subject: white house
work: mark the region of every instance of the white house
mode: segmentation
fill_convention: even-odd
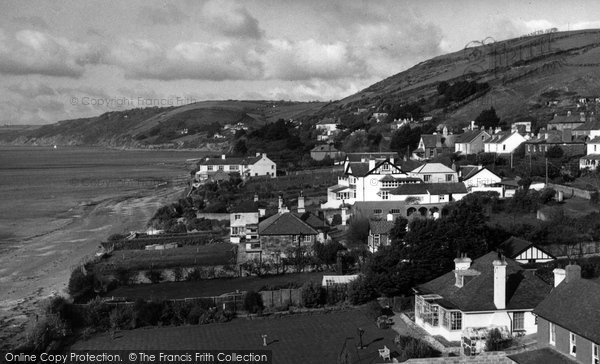
[[[496,327],[503,331],[513,335],[520,334],[532,334],[537,332],[536,318],[532,311],[551,291],[552,285],[539,278],[533,270],[525,270],[515,261],[509,258],[499,257],[497,253],[491,252],[473,261],[465,256],[455,259],[455,269],[435,279],[415,287],[415,323],[432,335],[439,335],[450,341],[459,341],[474,330],[481,332]]]
[[[244,243],[246,252],[247,251],[260,248],[260,244],[258,234],[258,228],[259,218],[265,215],[265,209],[260,207],[257,203],[258,197],[255,195],[254,201],[246,201],[234,206],[230,210],[230,242],[237,244]]]
[[[452,183],[458,182],[458,174],[452,169],[440,163],[427,163],[418,167],[410,172],[409,175],[414,178],[418,178],[427,183]]]
[[[207,157],[198,162],[198,170],[195,175],[198,181],[205,181],[211,178],[212,175],[219,173],[238,173],[244,179],[259,176],[265,176],[276,177],[276,163],[269,159],[265,153],[256,153],[256,157],[245,157],[241,158],[235,157],[228,157],[222,154],[221,158]]]
[[[580,169],[586,169],[595,170],[600,163],[600,135],[586,142],[587,155],[580,158]]]
[[[333,118],[324,118],[317,123],[315,127],[319,133],[316,140],[322,141],[326,141],[333,137],[337,133],[339,132],[338,126],[339,122]]]
[[[523,143],[527,140],[527,139],[517,132],[513,133],[501,132],[491,136],[491,138],[484,143],[484,152],[488,153],[507,154],[511,153]]]
[[[556,260],[554,256],[542,248],[526,240],[511,236],[511,237],[498,246],[506,256],[522,264],[540,263],[544,263]]]
[[[484,145],[485,141],[489,139],[490,135],[486,131],[482,130],[471,130],[457,136],[455,142],[455,153],[459,153],[465,155],[472,154],[476,154],[484,151]]]
[[[482,165],[466,165],[460,167],[460,178],[467,188],[469,192],[484,191],[497,191],[502,197],[502,188],[499,184],[503,179],[488,169],[483,167]]]

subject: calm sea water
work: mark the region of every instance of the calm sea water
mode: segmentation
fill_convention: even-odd
[[[152,189],[177,180],[181,183],[182,179],[188,176],[191,165],[186,159],[202,157],[206,153],[190,151],[150,151],[112,150],[100,148],[61,148],[55,149],[48,147],[0,147],[0,240],[26,236],[26,232],[20,231],[21,225],[41,223],[50,219],[63,217],[75,207],[107,198],[130,195],[144,189]]]

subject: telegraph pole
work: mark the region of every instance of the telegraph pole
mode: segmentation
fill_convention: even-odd
[[[545,161],[545,182],[547,186],[548,183],[548,159],[546,156]]]

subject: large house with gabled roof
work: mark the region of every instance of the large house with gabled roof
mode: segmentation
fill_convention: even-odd
[[[507,132],[499,132],[501,133],[494,134],[487,140],[484,143],[484,152],[488,153],[505,154],[509,154],[514,152],[520,145],[526,141],[526,138],[517,132],[513,133]]]
[[[417,149],[413,153],[413,158],[420,160],[426,160],[434,158],[444,153],[450,153],[454,152],[457,135],[453,134],[449,134],[447,129],[445,126],[441,134],[422,134]]]
[[[283,256],[290,248],[301,247],[310,247],[316,242],[319,232],[308,223],[292,212],[278,212],[278,213],[265,219],[258,224],[258,231],[262,253],[264,255]]]
[[[202,158],[198,163],[198,170],[195,174],[196,180],[200,182],[211,180],[215,175],[232,174],[237,174],[243,179],[254,177],[263,176],[274,178],[276,177],[276,163],[269,159],[265,153],[256,153],[255,157],[229,157],[224,154],[219,158],[211,157]]]
[[[418,178],[427,183],[453,183],[458,182],[458,176],[457,172],[441,163],[426,163],[410,171],[409,175],[414,178]]]
[[[455,142],[455,152],[463,155],[476,154],[484,151],[484,142],[490,138],[490,134],[483,130],[469,130],[464,133],[457,136]]]
[[[536,320],[533,310],[551,291],[552,285],[537,276],[535,270],[527,270],[514,260],[501,256],[495,252],[491,252],[473,261],[469,258],[464,256],[455,259],[455,269],[437,278],[415,287],[415,323],[432,335],[439,335],[450,341],[459,341],[470,332],[475,330],[484,331],[494,327],[508,334],[531,334],[537,332]]]

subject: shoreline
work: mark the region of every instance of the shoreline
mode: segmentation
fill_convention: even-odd
[[[26,237],[10,242],[13,247],[9,250],[0,253],[0,293],[0,343],[0,349],[22,342],[26,329],[31,323],[30,318],[35,316],[39,303],[49,297],[56,295],[67,296],[66,288],[72,269],[96,253],[100,242],[108,238],[111,234],[143,229],[158,207],[179,197],[186,189],[181,186],[173,186],[168,188],[145,190],[133,195],[129,192],[120,196],[99,199],[98,204],[88,205],[82,204],[68,211],[71,215],[68,220],[59,226],[33,236]],[[53,216],[53,221],[66,220],[63,213]]]

